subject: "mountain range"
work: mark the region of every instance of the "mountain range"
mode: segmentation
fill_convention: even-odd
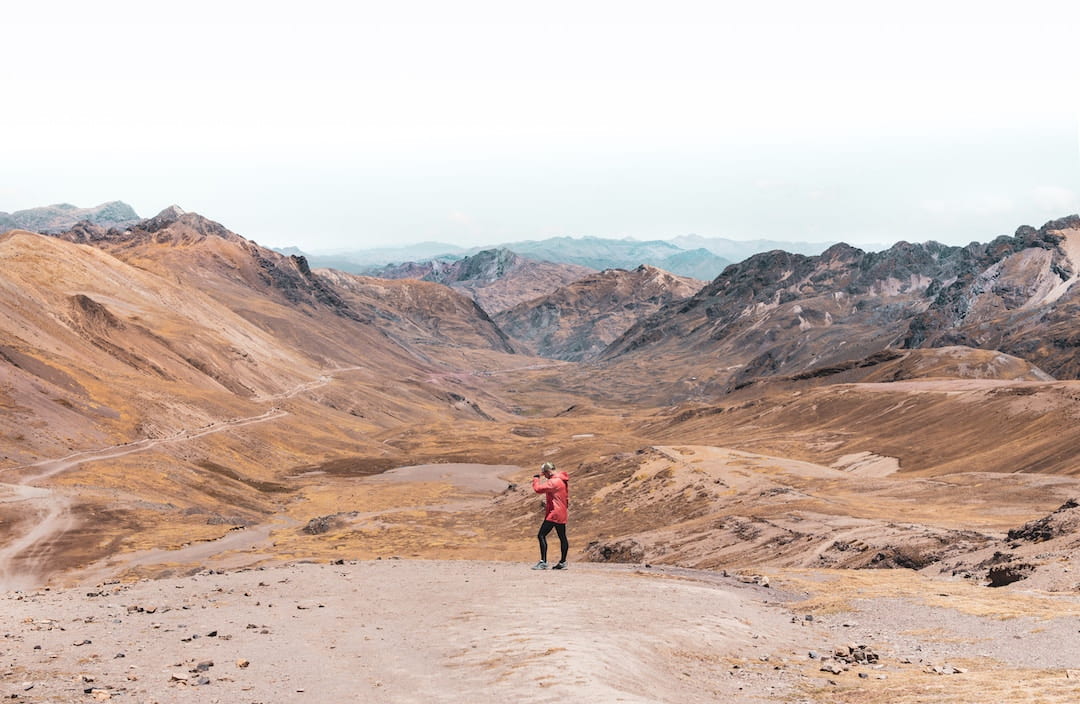
[[[450,244],[427,242],[405,247],[307,253],[296,247],[279,249],[282,253],[304,255],[316,268],[330,268],[367,275],[393,278],[441,266],[491,250],[507,250],[531,260],[575,265],[596,271],[615,268],[630,270],[644,264],[687,277],[708,280],[720,274],[728,265],[757,253],[777,249],[807,254],[818,254],[833,244],[760,240],[743,241],[695,236],[682,236],[669,241],[660,240],[646,241],[589,237],[556,237],[543,240],[516,241],[485,247],[464,248]]]
[[[486,250],[393,280],[313,267],[305,256],[266,249],[206,218],[174,207],[123,228],[82,221],[51,235],[11,229],[0,242],[0,583],[25,586],[80,573],[127,579],[292,560],[372,559],[391,556],[535,561],[536,500],[528,481],[541,461],[552,461],[573,476],[573,561],[626,562],[830,581],[856,593],[870,576],[843,573],[866,568],[917,570],[928,595],[942,593],[944,582],[1027,584],[1046,591],[1072,593],[1080,563],[1080,527],[1057,513],[1079,489],[1075,419],[1080,413],[1080,218],[1075,215],[969,247],[903,243],[875,253],[838,243],[817,255],[772,250],[741,260],[709,280],[688,279],[650,266],[602,269],[538,261],[511,250]]]

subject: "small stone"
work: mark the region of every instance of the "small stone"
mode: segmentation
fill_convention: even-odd
[[[215,665],[212,660],[207,660],[198,663],[195,669],[199,672],[205,672]]]
[[[868,679],[869,677],[868,673],[863,672],[859,672],[857,676],[861,679]]]
[[[241,669],[246,668],[250,665],[250,661],[246,659],[238,659],[236,662],[236,666]]]
[[[844,671],[840,664],[833,662],[824,662],[821,667],[819,671],[828,672],[834,674],[840,674]]]

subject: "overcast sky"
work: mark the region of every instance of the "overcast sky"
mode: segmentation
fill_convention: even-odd
[[[436,240],[474,246],[560,235],[654,239],[683,235],[872,243],[933,240],[965,245],[1080,211],[1080,11],[1067,2],[760,2],[597,1],[307,2],[45,2],[5,6],[0,67],[0,212],[66,201],[84,207],[122,199],[146,217],[172,204],[204,214],[260,244],[324,251]]]

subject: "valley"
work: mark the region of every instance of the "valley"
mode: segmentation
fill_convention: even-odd
[[[959,701],[1067,701],[1075,690],[1077,630],[1066,626],[1080,609],[1080,385],[1076,369],[1080,220],[1074,216],[967,249],[905,244],[871,255],[839,244],[819,256],[768,252],[729,267],[711,283],[668,277],[654,268],[586,275],[571,282],[525,272],[534,299],[513,300],[513,274],[502,275],[486,300],[475,278],[470,296],[428,281],[379,279],[310,268],[303,258],[268,251],[203,217],[174,209],[124,230],[85,223],[53,236],[15,230],[0,236],[0,580],[27,625],[17,632],[21,644],[39,637],[33,602],[75,618],[91,608],[77,596],[90,588],[117,604],[144,603],[165,582],[240,593],[257,574],[303,581],[309,594],[371,578],[369,598],[441,599],[423,585],[452,585],[454,608],[478,614],[457,623],[386,602],[402,628],[434,628],[431,668],[510,695],[534,684],[573,701],[574,687],[530,673],[536,664],[512,650],[517,642],[563,665],[589,662],[588,692],[613,701]],[[528,482],[545,460],[571,474],[571,571],[530,575],[541,514]],[[559,599],[601,606],[574,613],[574,636],[559,646],[503,590],[530,599],[530,578],[560,578]],[[333,637],[353,657],[368,658],[389,702],[438,699],[430,684],[393,680],[396,666],[344,631]],[[60,667],[76,668],[75,653],[58,642],[52,666],[6,650],[7,667],[59,698]],[[599,614],[639,613],[657,628],[634,644]],[[881,654],[882,668],[819,657],[850,641]],[[341,697],[300,670],[289,675],[294,686]],[[265,612],[243,618],[273,620],[278,633],[299,626]],[[155,694],[161,702],[182,700],[175,682]],[[129,662],[159,669],[164,665],[131,651]],[[406,589],[389,572],[393,565],[411,575]],[[275,603],[299,597],[275,585]],[[400,661],[418,645],[401,638]],[[491,643],[467,624],[491,628]]]

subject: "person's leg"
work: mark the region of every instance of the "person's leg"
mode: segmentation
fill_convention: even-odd
[[[537,536],[539,544],[540,554],[540,558],[542,562],[547,562],[547,550],[548,548],[546,536],[550,533],[551,529],[557,525],[550,521],[544,520],[538,532]]]
[[[565,563],[567,559],[569,546],[566,531],[566,524],[554,524],[560,541],[561,554],[560,563]]]

